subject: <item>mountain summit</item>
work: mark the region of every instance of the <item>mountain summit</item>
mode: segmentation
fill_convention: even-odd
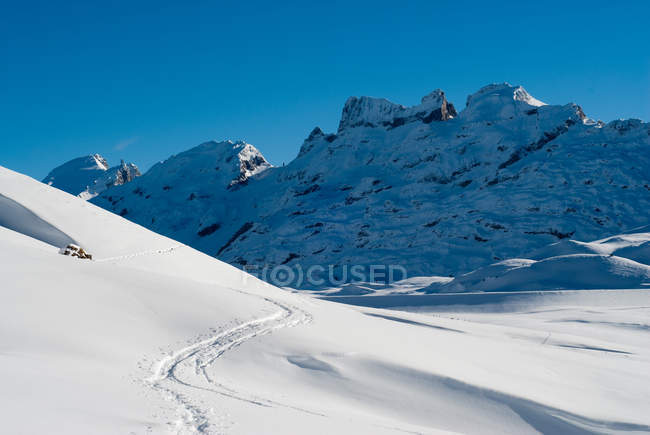
[[[121,185],[129,182],[142,174],[135,164],[122,161],[119,165],[110,168],[107,162],[99,153],[87,156],[76,158],[52,170],[42,182],[87,200],[92,198],[110,187]]]
[[[344,130],[356,127],[383,127],[394,128],[415,121],[421,121],[425,123],[436,121],[445,121],[457,115],[455,108],[452,104],[447,102],[444,92],[438,89],[422,98],[420,105],[409,107],[393,103],[383,98],[361,97],[350,97],[345,104],[343,110],[338,130],[340,132]]]

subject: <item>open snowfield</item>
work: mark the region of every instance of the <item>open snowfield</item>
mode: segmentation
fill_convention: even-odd
[[[391,296],[404,299],[376,308],[336,303],[271,287],[213,258],[143,228],[84,201],[0,167],[0,241],[0,433],[371,433],[650,433],[650,290],[592,290],[581,292]],[[93,262],[59,255],[57,243],[69,237],[93,255]]]

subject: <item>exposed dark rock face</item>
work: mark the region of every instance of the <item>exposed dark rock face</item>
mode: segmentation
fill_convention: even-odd
[[[212,234],[219,229],[221,225],[217,223],[214,223],[203,228],[199,231],[198,231],[197,235],[201,237],[204,237]]]

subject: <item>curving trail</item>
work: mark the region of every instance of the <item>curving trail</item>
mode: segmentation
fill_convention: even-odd
[[[178,350],[167,356],[154,365],[152,376],[147,379],[147,383],[154,389],[161,393],[168,399],[178,403],[181,417],[175,423],[174,430],[178,433],[218,433],[219,423],[210,420],[215,418],[203,404],[197,404],[195,399],[184,393],[188,389],[195,389],[260,406],[284,406],[299,409],[292,406],[263,398],[250,396],[227,387],[208,376],[208,368],[219,358],[227,352],[256,337],[262,336],[283,328],[287,328],[310,322],[312,318],[311,314],[299,308],[277,300],[229,288],[229,290],[258,297],[278,308],[271,314],[241,323],[234,327],[224,330],[213,336]],[[305,412],[312,413],[311,411],[300,409]]]

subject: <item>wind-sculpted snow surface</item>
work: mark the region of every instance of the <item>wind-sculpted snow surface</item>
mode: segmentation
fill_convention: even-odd
[[[524,295],[526,309],[494,316],[489,312],[442,312],[436,307],[417,306],[421,314],[339,305],[275,288],[213,258],[150,231],[75,197],[0,167],[0,193],[40,218],[21,229],[0,227],[0,386],[3,433],[248,433],[471,433],[637,433],[650,431],[650,418],[647,411],[650,358],[648,344],[649,291],[587,291],[568,296],[555,292],[550,304],[538,293]],[[91,262],[60,255],[56,248],[33,237],[38,226],[56,227],[95,254]],[[474,295],[452,295],[471,305]],[[17,208],[2,208],[0,214],[11,215]],[[451,295],[423,295],[429,298]]]
[[[26,235],[58,248],[64,247],[70,244],[76,244],[77,242],[69,236],[54,226],[44,220],[27,208],[12,199],[0,194],[0,226]]]
[[[337,133],[326,133],[317,127],[304,142],[295,160],[285,166],[270,168],[257,149],[242,143],[210,142],[166,160],[127,185],[113,188],[94,200],[99,205],[133,221],[254,273],[273,266],[305,269],[313,265],[338,267],[333,275],[338,280],[345,265],[401,265],[410,276],[456,275],[509,258],[517,258],[551,243],[571,239],[592,240],[648,224],[650,202],[650,125],[637,120],[614,121],[606,124],[588,119],[577,104],[545,105],[520,87],[501,84],[487,86],[468,98],[466,107],[458,113],[440,90],[425,97],[419,106],[405,107],[380,98],[352,97],[345,105]]]

